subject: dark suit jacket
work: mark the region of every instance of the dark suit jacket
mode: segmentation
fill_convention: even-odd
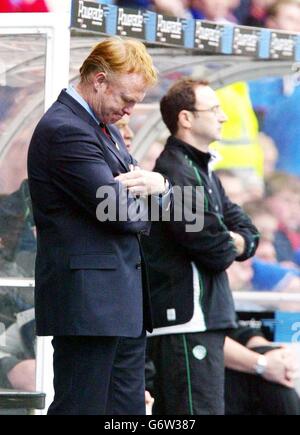
[[[116,127],[108,126],[111,133],[120,148],[119,152],[114,144],[102,131],[94,120],[83,107],[63,90],[58,99],[41,119],[35,130],[29,147],[28,164],[29,183],[37,232],[36,289],[36,313],[37,335],[90,335],[113,336],[139,336],[143,327],[143,305],[146,329],[151,329],[151,319],[147,289],[142,290],[142,265],[139,236],[149,231],[149,222],[136,221],[99,222],[96,217],[96,208],[102,200],[96,197],[97,188],[110,185],[119,196],[119,183],[115,181],[114,177],[129,170],[129,164],[133,162]],[[134,200],[129,198],[125,203],[127,208]]]

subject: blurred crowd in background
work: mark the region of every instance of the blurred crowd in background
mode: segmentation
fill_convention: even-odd
[[[230,22],[250,26],[268,27],[279,28],[295,32],[300,31],[300,21],[299,0],[282,0],[279,7],[285,9],[280,22],[275,18],[278,0],[94,0],[94,2],[115,4],[119,6],[137,8],[143,8],[153,10],[170,16],[174,16],[182,18],[188,18],[203,19],[218,22]],[[1,0],[0,8],[0,12],[45,12],[57,10],[60,8],[64,0],[57,1],[53,0]]]
[[[188,18],[203,19],[218,22],[230,22],[248,26],[273,27],[277,27],[281,23],[275,22],[271,26],[272,18],[275,12],[274,8],[277,0],[171,0],[121,0],[113,2],[121,6],[136,7],[141,7],[151,9],[169,15],[184,18]],[[284,15],[284,19],[288,25],[290,31],[300,31],[299,8],[299,1],[295,0],[293,2],[285,1],[281,2],[285,11]]]

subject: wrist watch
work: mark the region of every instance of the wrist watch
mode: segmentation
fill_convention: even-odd
[[[254,366],[255,373],[258,375],[263,375],[267,367],[267,360],[265,356],[260,354],[255,365]]]

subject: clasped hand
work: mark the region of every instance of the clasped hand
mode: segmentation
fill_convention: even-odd
[[[122,183],[133,195],[137,195],[146,196],[148,195],[165,193],[165,182],[164,178],[160,173],[144,170],[138,167],[132,167],[130,172],[125,173],[118,175],[115,179]]]
[[[295,357],[292,353],[290,349],[283,345],[280,349],[275,349],[264,354],[266,355],[267,361],[267,368],[263,376],[266,379],[270,381],[276,382],[291,388],[294,386],[294,380],[297,375],[298,369],[299,369],[295,363]]]

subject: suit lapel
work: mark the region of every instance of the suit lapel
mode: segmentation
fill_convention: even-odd
[[[67,106],[79,117],[87,122],[94,127],[98,136],[100,141],[108,148],[110,152],[112,152],[119,161],[126,171],[129,171],[129,167],[121,154],[117,149],[115,144],[113,143],[111,139],[107,137],[93,117],[71,96],[64,90],[62,90],[58,98],[59,102]],[[114,136],[109,129],[109,131],[112,137],[115,140]]]
[[[114,136],[110,132],[112,139],[109,138],[101,129],[99,125],[97,125],[96,131],[101,140],[109,150],[111,152],[114,154],[121,164],[126,170],[127,173],[129,171],[129,167],[127,163],[123,157],[121,153],[117,148],[113,140],[115,140]]]

